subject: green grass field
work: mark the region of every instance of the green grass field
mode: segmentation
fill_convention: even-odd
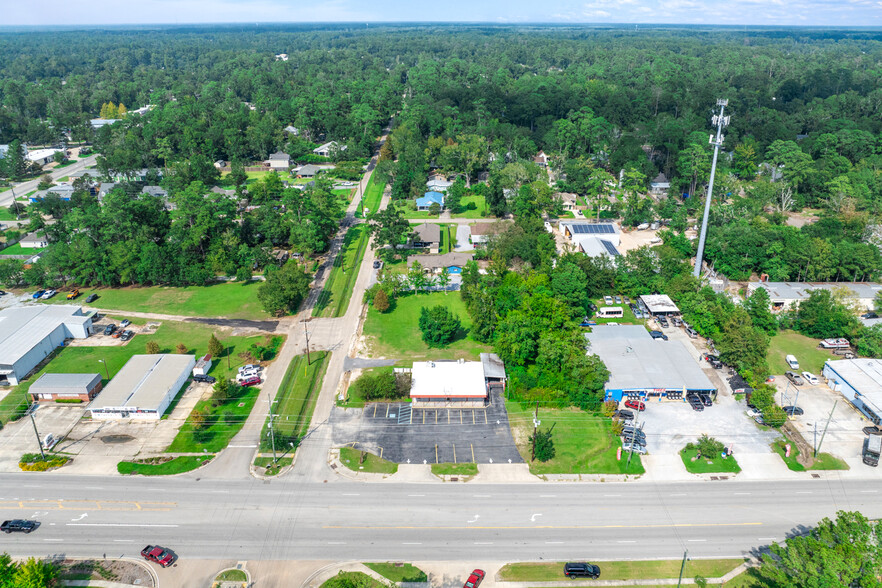
[[[850,469],[847,463],[840,459],[828,453],[819,453],[813,464],[807,468],[798,462],[797,458],[801,454],[795,444],[791,444],[791,451],[789,457],[785,457],[785,450],[784,446],[787,441],[779,440],[771,444],[772,449],[780,456],[790,470],[800,472],[810,470],[846,470]]]
[[[451,218],[458,218],[475,219],[484,218],[490,216],[484,196],[464,196],[461,201],[459,212],[451,214]],[[437,219],[440,215],[434,215],[427,211],[420,211],[409,208],[405,202],[396,202],[395,206],[402,210],[405,218],[413,220],[418,219]]]
[[[145,354],[147,341],[153,340],[159,344],[162,353],[173,353],[178,343],[183,343],[197,357],[206,354],[208,340],[213,332],[227,348],[231,348],[229,368],[226,353],[213,364],[210,374],[217,378],[232,377],[240,366],[248,362],[237,355],[247,350],[251,344],[263,344],[264,336],[231,336],[222,330],[193,323],[166,321],[152,334],[137,334],[124,346],[73,346],[59,349],[55,357],[34,375],[11,391],[0,403],[0,421],[7,422],[15,413],[15,408],[27,405],[26,394],[31,384],[44,373],[100,373],[107,383],[108,375],[112,378],[134,354]]]
[[[351,588],[356,586],[360,588],[387,588],[383,583],[362,572],[346,572],[340,571],[338,574],[325,581],[320,588]]]
[[[438,464],[432,464],[431,469],[432,473],[437,476],[473,476],[478,474],[478,467],[476,463],[440,463]]]
[[[626,303],[615,304],[607,305],[602,298],[592,301],[599,308],[608,306],[611,307],[621,307],[623,310],[623,318],[600,318],[595,315],[590,318],[593,320],[599,324],[615,323],[622,324],[644,324],[644,319],[637,319]]]
[[[15,220],[16,217],[9,211],[8,207],[4,206],[5,207],[0,207],[0,221],[7,220]]]
[[[12,256],[35,255],[45,248],[28,248],[22,247],[20,243],[16,243],[1,250],[0,251],[0,256]]]
[[[313,310],[312,316],[319,317],[338,317],[343,316],[348,308],[358,271],[368,244],[369,236],[367,225],[357,225],[350,228],[346,233],[341,251],[336,257],[329,276]]]
[[[257,299],[257,289],[262,282],[258,281],[219,283],[208,286],[174,287],[140,287],[88,289],[81,289],[81,296],[71,303],[82,304],[86,297],[93,293],[98,295],[98,299],[90,305],[99,308],[117,310],[187,316],[260,320],[267,319],[269,315],[263,311]]]
[[[773,374],[781,375],[792,369],[785,363],[785,356],[792,353],[797,359],[800,366],[799,371],[808,371],[820,376],[825,360],[838,358],[829,351],[818,348],[819,340],[807,337],[794,331],[781,331],[771,339],[767,357],[768,364]]]
[[[541,408],[539,412],[542,430],[554,426],[552,438],[556,453],[555,457],[544,463],[538,461],[530,462],[531,450],[528,439],[533,430],[533,405],[528,406],[508,400],[506,406],[513,435],[520,452],[533,474],[641,474],[645,471],[637,454],[633,455],[630,465],[626,467],[627,455],[623,454],[621,461],[616,459],[617,450],[621,445],[620,439],[612,434],[610,427],[610,419],[574,408],[563,409]]]
[[[426,582],[428,578],[425,572],[418,568],[408,563],[401,563],[384,562],[380,563],[364,563],[364,565],[393,582]]]
[[[476,342],[467,336],[472,321],[458,292],[433,292],[431,293],[409,294],[399,297],[395,302],[394,310],[384,314],[376,311],[373,307],[369,308],[364,330],[372,357],[382,357],[402,359],[456,359],[463,358],[477,360],[480,352],[491,352],[493,347]],[[422,341],[418,323],[421,307],[431,307],[442,304],[459,316],[463,329],[459,337],[447,347],[442,349],[430,348]]]
[[[289,365],[274,401],[275,428],[278,435],[301,437],[307,433],[316,401],[320,392],[323,380],[330,358],[330,353],[322,351],[309,354],[312,362],[308,364],[305,355],[296,356]],[[265,423],[261,437],[261,451],[271,451],[272,439],[267,436],[268,428]],[[277,445],[277,451],[290,450],[290,447],[281,447]]]
[[[182,456],[176,457],[167,462],[154,464],[142,463],[138,463],[130,461],[123,461],[118,463],[117,468],[119,473],[125,475],[134,474],[148,476],[152,476],[173,475],[191,471],[200,467],[208,463],[215,456],[211,455],[204,456]]]
[[[383,459],[371,453],[361,451],[348,447],[340,447],[340,460],[346,467],[354,471],[374,473],[393,474],[397,472],[398,468],[398,464]]]
[[[629,580],[678,578],[682,561],[678,560],[620,561],[591,561],[601,567],[601,580]],[[525,562],[504,565],[498,572],[498,577],[503,581],[531,582],[570,581],[563,573],[564,562],[552,562],[544,563]],[[743,563],[744,559],[689,559],[686,564],[683,577],[691,579],[698,575],[708,578],[718,578],[733,570]]]
[[[376,179],[376,174],[371,174],[370,179],[361,198],[361,202],[355,216],[358,218],[364,218],[364,208],[368,208],[368,218],[378,211],[381,204],[383,194],[386,184]]]
[[[709,461],[705,457],[692,462],[692,459],[697,455],[697,450],[690,450],[684,449],[679,452],[684,465],[689,472],[694,474],[709,473],[739,473],[741,469],[734,457],[728,457],[724,459],[719,456]]]
[[[211,399],[198,401],[193,410],[166,451],[173,453],[192,453],[204,451],[214,453],[222,451],[245,423],[260,393],[259,388],[232,386],[229,400],[221,405],[215,406]],[[193,414],[198,411],[207,412],[206,421],[207,425],[198,429],[193,422]]]

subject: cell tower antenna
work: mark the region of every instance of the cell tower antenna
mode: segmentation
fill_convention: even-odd
[[[706,236],[716,168],[719,150],[723,143],[724,137],[722,134],[722,129],[729,124],[730,116],[724,116],[725,107],[729,104],[727,99],[718,99],[717,104],[720,108],[719,114],[714,115],[712,121],[716,128],[716,137],[710,136],[710,144],[714,146],[714,151],[707,193],[705,206],[695,264],[694,271],[694,276],[699,279],[701,272]]]

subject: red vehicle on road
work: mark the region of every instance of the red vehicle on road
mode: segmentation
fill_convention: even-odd
[[[485,576],[485,572],[480,569],[475,569],[471,574],[468,579],[464,584],[464,588],[478,588]]]
[[[149,561],[155,562],[164,568],[173,564],[176,560],[177,556],[167,549],[160,546],[148,545],[141,552],[142,557]]]
[[[645,411],[645,403],[641,401],[629,399],[629,400],[625,401],[624,406],[628,408],[640,411]]]

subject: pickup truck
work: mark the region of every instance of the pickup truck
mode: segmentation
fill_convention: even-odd
[[[876,435],[870,435],[864,442],[862,454],[862,460],[864,464],[874,467],[878,465],[880,457],[882,453],[882,436]]]
[[[156,563],[163,567],[167,567],[172,564],[178,558],[169,550],[157,545],[147,545],[141,552],[141,554],[145,559]]]

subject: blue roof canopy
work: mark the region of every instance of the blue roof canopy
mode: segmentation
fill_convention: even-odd
[[[435,203],[436,203],[443,207],[444,203],[444,196],[442,193],[434,191],[426,192],[424,196],[416,199],[416,203],[418,207],[428,207]]]

